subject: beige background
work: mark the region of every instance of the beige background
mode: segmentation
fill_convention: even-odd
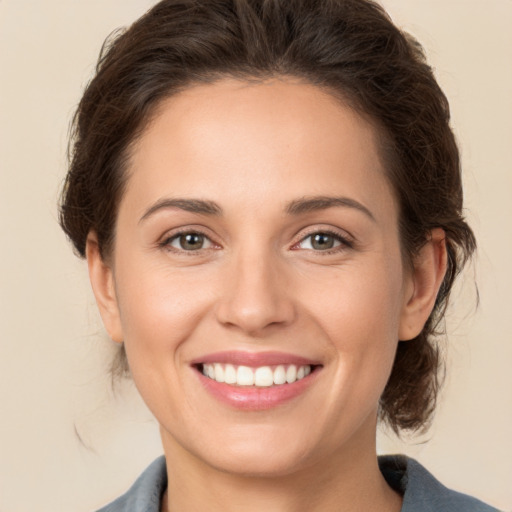
[[[129,384],[111,393],[106,369],[111,348],[102,331],[88,285],[85,265],[74,257],[57,225],[55,205],[66,165],[65,156],[68,124],[81,92],[91,74],[104,36],[135,19],[154,2],[147,0],[0,0],[0,501],[0,512],[88,512],[119,495],[161,450],[156,425]],[[449,323],[448,380],[434,427],[426,436],[401,443],[384,434],[379,439],[380,451],[402,451],[416,456],[446,484],[475,495],[507,511],[512,511],[512,333],[511,324],[512,255],[512,0],[384,0],[386,6],[397,23],[416,35],[423,43],[452,104],[453,123],[463,151],[468,214],[480,240],[479,258],[467,276],[468,285],[457,291]],[[480,290],[481,305],[475,314],[474,274]]]

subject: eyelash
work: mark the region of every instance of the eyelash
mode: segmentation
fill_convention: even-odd
[[[198,254],[198,252],[215,248],[216,245],[207,234],[202,231],[198,229],[183,229],[174,233],[170,236],[166,236],[158,245],[162,248],[168,251],[177,253],[182,254],[190,255],[194,255]],[[179,249],[171,246],[171,243],[179,238],[185,235],[196,235],[200,236],[209,241],[212,247],[203,248],[195,250],[191,250]]]
[[[339,245],[332,248],[323,250],[307,249],[306,250],[312,251],[321,255],[326,256],[334,254],[345,251],[345,250],[354,248],[354,242],[347,237],[342,235],[338,232],[328,229],[315,229],[301,238],[299,241],[292,246],[292,250],[298,246],[306,240],[316,235],[327,235],[333,237],[336,242],[339,242]]]
[[[162,248],[169,251],[181,254],[194,255],[201,251],[214,249],[216,245],[207,234],[200,230],[196,229],[184,229],[174,233],[170,236],[165,237],[158,245]],[[306,240],[316,235],[325,235],[333,237],[335,241],[340,244],[330,249],[321,250],[305,249],[323,255],[329,255],[343,251],[347,249],[352,249],[354,245],[353,241],[337,232],[333,230],[325,229],[317,229],[305,235],[297,242],[292,245],[291,250],[299,250],[298,246]],[[209,241],[212,247],[202,248],[195,250],[191,250],[179,249],[171,246],[171,243],[184,235],[198,235]]]

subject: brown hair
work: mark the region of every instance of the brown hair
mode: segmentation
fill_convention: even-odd
[[[448,101],[438,85],[418,43],[395,26],[380,6],[369,0],[162,0],[126,31],[109,40],[102,50],[95,76],[87,87],[75,115],[71,140],[70,165],[62,195],[60,223],[79,254],[84,258],[87,234],[93,229],[97,234],[102,257],[108,257],[114,241],[117,210],[125,182],[125,171],[130,145],[135,141],[162,100],[194,83],[209,82],[227,76],[248,80],[282,76],[293,76],[326,89],[372,121],[378,127],[387,173],[399,202],[401,241],[404,255],[410,262],[436,226],[445,229],[448,255],[448,269],[433,311],[421,334],[414,340],[399,343],[391,376],[381,398],[380,417],[394,429],[418,430],[427,426],[434,410],[439,386],[442,363],[434,331],[443,317],[453,280],[475,248],[474,235],[462,218],[462,190],[458,149],[450,127]],[[122,356],[116,371],[121,374],[127,363]]]

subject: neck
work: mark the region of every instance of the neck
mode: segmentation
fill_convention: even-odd
[[[387,485],[378,467],[375,445],[366,450],[356,449],[344,450],[317,461],[290,474],[275,476],[251,476],[228,473],[208,465],[177,445],[171,446],[164,442],[169,483],[161,512],[190,512],[200,510],[208,510],[212,512],[258,511],[275,512],[357,512],[362,510],[370,512],[399,512],[401,508],[401,497]]]

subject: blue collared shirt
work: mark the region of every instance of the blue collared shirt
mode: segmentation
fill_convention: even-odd
[[[413,459],[402,456],[380,456],[379,461],[379,467],[389,485],[403,495],[403,503],[401,512],[499,512],[498,510],[483,503],[475,498],[447,489],[421,465]],[[156,460],[147,468],[133,485],[128,492],[97,512],[160,512],[162,496],[167,486],[167,478],[165,460],[163,456]]]

